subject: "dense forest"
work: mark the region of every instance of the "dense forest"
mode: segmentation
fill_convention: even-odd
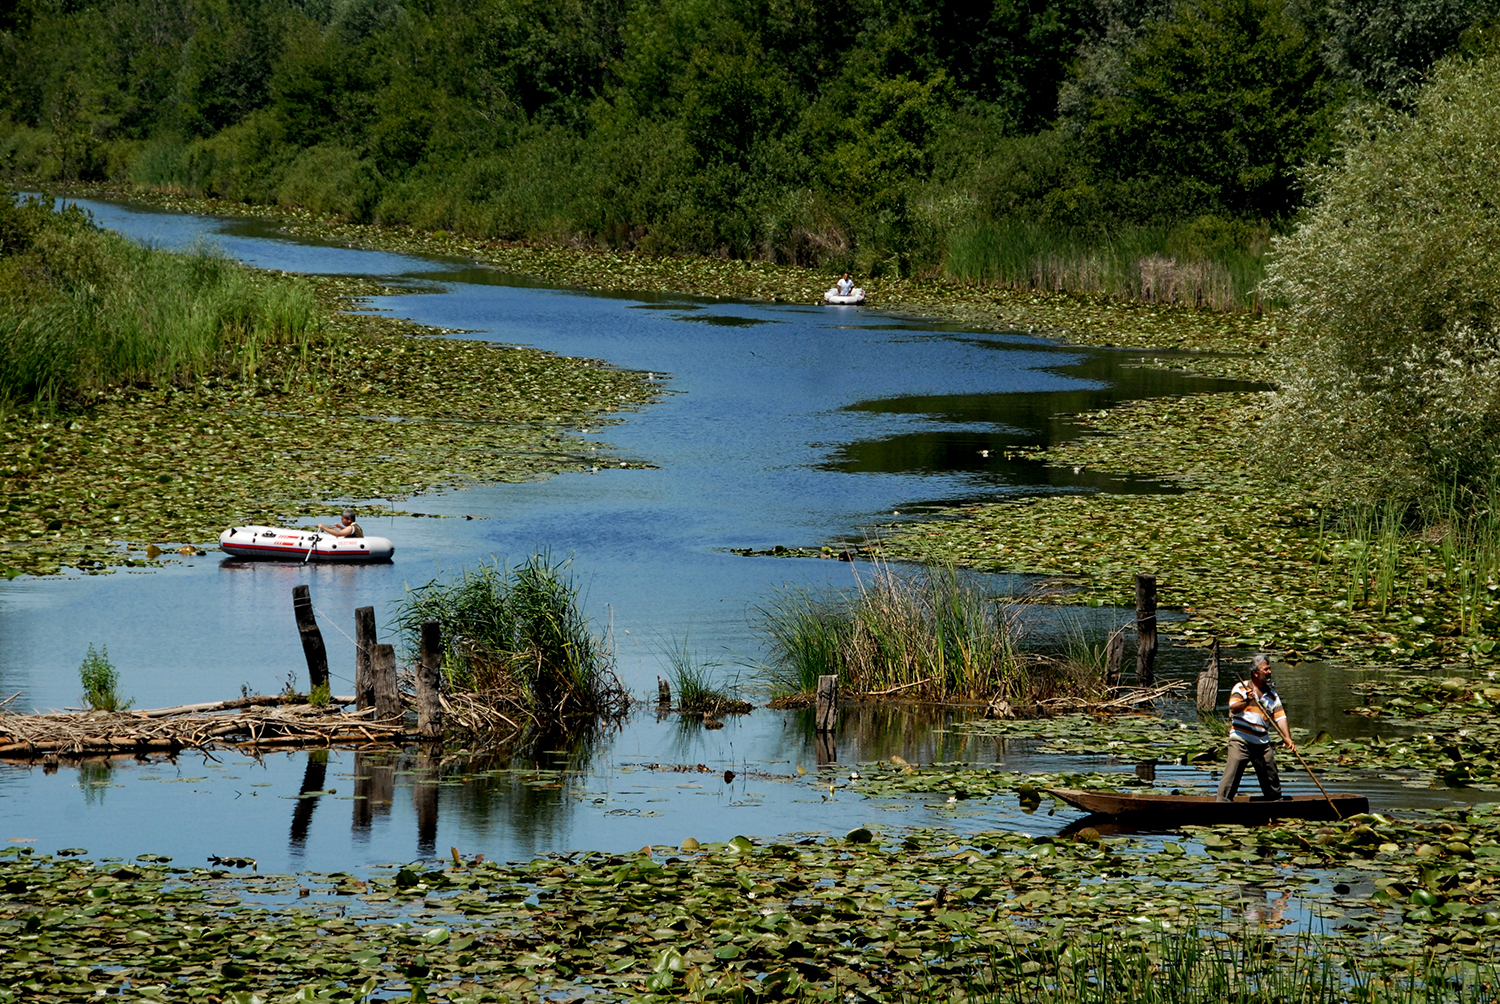
[[[1133,293],[1185,283],[1219,306],[1241,302],[1259,277],[1259,251],[1304,205],[1303,166],[1326,161],[1351,125],[1407,108],[1434,62],[1448,52],[1485,50],[1500,0],[851,0],[16,0],[0,13],[0,169],[14,178],[116,182],[484,236],[765,259],[823,266]],[[1140,262],[1175,263],[1166,275]]]

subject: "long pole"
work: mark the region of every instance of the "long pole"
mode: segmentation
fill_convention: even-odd
[[[1327,801],[1337,820],[1342,821],[1343,818],[1336,805],[1313,771],[1294,744],[1290,744],[1292,751],[1324,797]],[[1260,703],[1257,697],[1251,696],[1255,693],[1253,685],[1239,678],[1237,671],[1235,676],[1242,686],[1245,686],[1249,702],[1254,704],[1269,724],[1274,726],[1274,720]]]

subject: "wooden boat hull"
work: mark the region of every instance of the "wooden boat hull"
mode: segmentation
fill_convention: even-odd
[[[259,526],[243,526],[226,529],[220,536],[220,547],[225,553],[241,559],[304,562],[368,564],[390,562],[395,548],[388,539],[379,537],[343,538],[322,532]]]
[[[1101,815],[1130,820],[1140,825],[1167,827],[1174,825],[1216,825],[1227,824],[1256,825],[1280,818],[1331,820],[1369,811],[1368,799],[1364,796],[1333,792],[1329,798],[1320,795],[1299,795],[1270,800],[1240,795],[1232,802],[1218,802],[1214,796],[1190,796],[1131,792],[1127,793],[1088,791],[1069,789],[1048,789],[1051,794],[1080,809]]]

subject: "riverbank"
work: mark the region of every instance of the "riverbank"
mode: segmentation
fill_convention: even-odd
[[[542,351],[446,337],[453,334],[390,318],[346,313],[355,297],[380,291],[376,284],[337,278],[313,277],[331,315],[307,357],[287,345],[271,349],[252,373],[214,373],[168,386],[113,386],[83,409],[41,416],[15,412],[0,418],[0,491],[9,503],[0,517],[0,575],[53,574],[68,566],[93,575],[112,566],[154,564],[163,552],[199,553],[225,526],[327,516],[344,504],[376,505],[394,514],[397,501],[425,492],[485,481],[521,481],[598,465],[600,444],[576,439],[571,431],[607,422],[608,414],[646,405],[656,394],[646,375],[618,370],[601,361],[559,357]]]

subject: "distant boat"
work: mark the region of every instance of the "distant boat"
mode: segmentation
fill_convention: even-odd
[[[853,288],[850,294],[840,294],[836,286],[829,289],[824,295],[825,303],[837,305],[859,305],[865,302],[866,294],[862,288]]]
[[[1321,795],[1296,795],[1274,800],[1240,795],[1232,802],[1219,802],[1215,797],[1145,793],[1123,793],[1066,789],[1049,789],[1050,793],[1070,804],[1089,812],[1156,826],[1233,824],[1254,825],[1278,818],[1327,819],[1344,818],[1370,810],[1366,796],[1336,793],[1328,797]]]
[[[219,537],[220,548],[226,553],[238,558],[308,562],[379,563],[391,561],[394,551],[392,541],[381,537],[341,537],[315,530],[288,529],[263,526],[243,526],[226,529]]]

